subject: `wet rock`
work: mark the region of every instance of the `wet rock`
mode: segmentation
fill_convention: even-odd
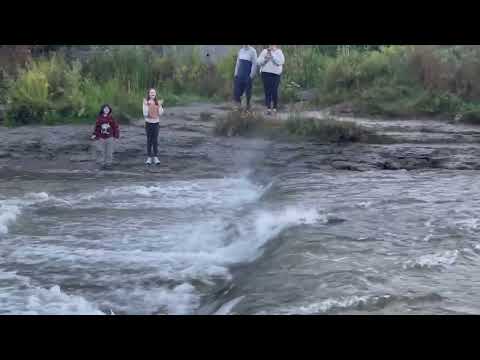
[[[230,108],[211,104],[193,104],[189,106],[166,109],[169,114],[163,118],[160,128],[160,151],[173,171],[195,172],[215,166],[220,171],[233,168],[259,168],[268,173],[274,173],[285,167],[319,171],[337,169],[346,171],[440,169],[469,170],[480,169],[480,128],[460,124],[454,125],[439,121],[423,120],[379,120],[339,117],[376,130],[381,134],[389,134],[396,142],[388,144],[320,144],[309,141],[293,141],[286,139],[248,139],[234,134],[229,138],[219,138],[212,135],[213,118],[224,113]],[[22,127],[13,129],[0,127],[0,158],[3,164],[14,166],[58,167],[63,166],[77,168],[92,160],[90,134],[93,127],[82,125]],[[142,163],[146,151],[144,122],[141,118],[136,125],[121,125],[121,140],[115,143],[115,158],[127,167]],[[348,104],[342,104],[336,107],[337,111],[347,113],[354,109]],[[325,115],[312,113],[312,117]]]
[[[338,170],[342,170],[359,171],[365,171],[367,167],[358,164],[347,161],[333,161],[331,164],[332,167]]]
[[[380,164],[380,168],[384,169],[385,170],[397,170],[401,169],[401,165],[398,163],[394,161],[385,161],[384,163]]]
[[[70,161],[75,162],[83,162],[92,161],[92,156],[87,154],[78,154],[80,155],[75,155],[71,157],[70,156]]]

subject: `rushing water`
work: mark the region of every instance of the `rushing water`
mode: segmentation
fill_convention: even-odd
[[[180,180],[140,180],[136,177],[103,175],[61,176],[42,180],[20,176],[0,183],[0,313],[7,314],[184,314],[206,313],[229,314],[409,313],[479,313],[480,279],[478,234],[480,230],[480,186],[477,172],[425,171],[339,172],[283,172],[262,185],[246,174],[234,174],[220,178]]]
[[[195,120],[172,120],[162,131],[162,166],[155,172],[148,172],[140,165],[144,134],[142,129],[124,128],[123,153],[119,152],[120,165],[112,172],[91,171],[63,158],[52,161],[42,160],[43,154],[60,154],[73,137],[71,128],[40,128],[30,135],[42,138],[34,153],[41,157],[22,163],[24,157],[8,160],[18,169],[11,173],[0,168],[0,314],[461,314],[480,313],[480,243],[480,170],[467,170],[480,156],[474,146],[459,144],[369,146],[357,145],[341,148],[311,144],[285,144],[249,139],[216,139]],[[413,159],[421,169],[390,171],[374,168],[382,153],[399,154],[398,159]],[[363,172],[335,170],[328,164],[336,160],[360,162],[366,159],[373,165]],[[423,157],[438,153],[437,147],[442,148],[439,156],[456,161],[441,168],[423,168]],[[19,130],[12,130],[3,138],[4,152],[18,147],[15,136],[26,136]],[[21,169],[37,164],[33,174]],[[84,146],[78,139],[78,152]],[[60,170],[65,163],[70,170]]]

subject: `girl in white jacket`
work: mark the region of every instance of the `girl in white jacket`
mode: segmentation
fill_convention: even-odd
[[[283,71],[283,66],[285,62],[285,58],[282,50],[277,47],[277,45],[269,45],[269,48],[263,50],[258,58],[257,63],[260,68],[264,89],[265,97],[265,104],[267,108],[267,114],[271,114],[272,110],[272,102],[274,115],[277,111],[278,105],[278,88],[280,83],[281,75]]]

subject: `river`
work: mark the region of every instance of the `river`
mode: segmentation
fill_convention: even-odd
[[[173,109],[161,127],[161,167],[151,171],[142,166],[143,128],[124,125],[113,171],[97,171],[88,159],[88,127],[76,126],[0,129],[0,314],[440,314],[479,314],[480,245],[477,238],[480,231],[480,189],[475,128],[425,121],[371,122],[373,126],[402,134],[394,144],[327,145],[310,142],[295,144],[272,140],[214,137],[211,133],[211,121],[199,119],[204,109]]]

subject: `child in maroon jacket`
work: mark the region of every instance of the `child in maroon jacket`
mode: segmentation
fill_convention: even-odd
[[[107,167],[111,166],[113,160],[114,144],[114,139],[119,140],[119,124],[112,118],[112,108],[107,104],[102,106],[98,116],[96,120],[96,124],[91,139],[96,140],[97,156],[97,163]]]

